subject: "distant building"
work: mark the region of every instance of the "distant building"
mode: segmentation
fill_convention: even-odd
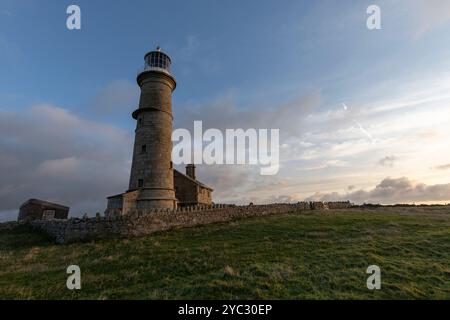
[[[20,208],[18,219],[19,221],[24,220],[41,220],[64,219],[68,219],[69,207],[54,203],[37,199],[30,199],[22,204]]]

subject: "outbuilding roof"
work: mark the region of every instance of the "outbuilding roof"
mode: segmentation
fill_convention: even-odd
[[[188,176],[175,169],[174,170],[174,174],[175,172],[179,174],[185,178],[193,182],[202,187],[210,190],[212,191],[214,190],[210,187],[204,184],[199,181]]]
[[[71,209],[67,206],[43,200],[32,198],[34,199],[30,199],[23,203],[20,207],[21,208],[27,205],[31,204],[35,204],[47,206],[56,208],[64,210],[68,210]]]

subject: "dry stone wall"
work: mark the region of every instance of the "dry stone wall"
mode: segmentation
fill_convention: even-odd
[[[110,211],[106,217],[85,218],[81,219],[77,218],[73,218],[68,220],[54,220],[50,221],[38,220],[28,222],[35,228],[44,231],[54,238],[57,243],[65,243],[98,239],[117,238],[124,238],[148,235],[159,231],[163,231],[175,228],[187,227],[234,220],[250,217],[272,215],[294,212],[299,212],[312,209],[311,203],[305,202],[300,202],[295,204],[279,204],[242,206],[226,205],[197,206],[193,207],[182,208],[175,210],[135,210],[127,215],[121,215],[119,210],[115,213]]]

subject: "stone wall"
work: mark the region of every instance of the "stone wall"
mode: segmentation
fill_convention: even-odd
[[[89,240],[111,238],[124,238],[148,235],[155,232],[184,227],[189,227],[219,222],[223,222],[250,217],[272,215],[294,212],[299,212],[311,209],[311,203],[305,202],[301,202],[294,204],[285,204],[253,205],[245,206],[223,205],[200,206],[181,208],[174,210],[168,210],[164,209],[156,210],[136,210],[127,215],[116,214],[110,213],[109,217],[101,217],[80,219],[76,218],[63,221],[54,220],[52,221],[33,221],[29,223],[34,227],[49,234],[59,243],[65,243]]]
[[[204,186],[199,185],[196,189],[197,191],[197,199],[198,203],[203,204],[211,204],[212,200],[211,196],[211,192],[209,189],[202,187]]]
[[[139,196],[139,190],[137,190],[133,191],[127,192],[122,195],[122,202],[123,206],[121,209],[124,214],[131,212],[137,209],[137,200]]]
[[[337,202],[325,202],[326,207],[329,209],[341,209],[350,208],[354,205],[349,201],[341,201]]]

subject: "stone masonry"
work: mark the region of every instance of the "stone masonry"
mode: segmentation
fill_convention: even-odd
[[[140,209],[159,208],[176,209],[177,203],[175,195],[171,157],[172,145],[171,137],[173,128],[172,103],[172,92],[176,86],[175,78],[169,73],[170,58],[159,50],[150,52],[145,56],[146,68],[137,76],[137,82],[141,90],[139,106],[132,114],[133,118],[137,120],[132,164],[128,191],[140,190],[136,200],[136,207]]]
[[[184,227],[189,227],[252,217],[290,213],[299,213],[303,211],[313,209],[311,202],[300,202],[295,204],[279,204],[242,206],[226,205],[218,205],[187,207],[174,210],[164,209],[144,210],[136,209],[130,215],[122,216],[119,211],[116,215],[112,214],[107,217],[101,217],[91,218],[47,221],[39,220],[28,222],[35,228],[41,230],[53,237],[56,242],[61,243],[112,238],[125,238],[148,235],[155,232]],[[334,208],[348,208],[352,205],[348,202],[335,203]]]

